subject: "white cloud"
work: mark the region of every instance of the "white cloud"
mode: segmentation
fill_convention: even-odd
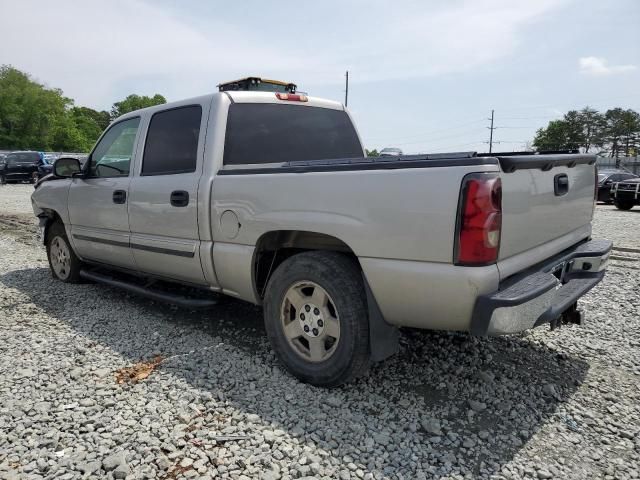
[[[125,93],[164,93],[170,100],[212,91],[220,81],[250,74],[295,80],[300,86],[341,83],[346,67],[356,72],[358,81],[419,77],[470,70],[505,59],[519,47],[523,29],[564,5],[568,0],[515,1],[511,0],[461,0],[453,2],[399,0],[393,3],[381,0],[355,0],[351,3],[334,0],[306,4],[299,12],[284,12],[266,3],[260,12],[256,3],[245,16],[205,1],[202,15],[190,14],[197,2],[179,3],[180,10],[141,0],[86,1],[60,0],[53,2],[23,0],[3,3],[2,16],[12,20],[3,24],[0,64],[7,63],[29,72],[51,86],[61,88],[80,104],[106,108]]]
[[[588,57],[583,57],[579,59],[580,72],[587,75],[600,76],[604,76],[628,72],[636,70],[637,66],[629,64],[625,65],[620,65],[608,66],[605,58],[590,56]]]

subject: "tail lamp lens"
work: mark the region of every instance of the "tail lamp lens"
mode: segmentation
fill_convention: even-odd
[[[493,174],[469,174],[463,179],[460,197],[457,231],[457,238],[455,254],[455,263],[459,265],[483,265],[494,263],[498,257],[501,236],[502,216],[502,196],[501,179]]]

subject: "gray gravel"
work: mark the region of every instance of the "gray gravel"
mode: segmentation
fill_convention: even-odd
[[[172,308],[97,285],[67,285],[54,281],[48,271],[43,248],[36,241],[27,198],[32,186],[0,186],[0,325],[4,337],[0,345],[0,478],[156,478],[307,479],[536,478],[638,478],[640,474],[640,244],[640,210],[625,213],[598,206],[595,230],[627,246],[617,252],[604,283],[581,302],[588,318],[585,327],[569,326],[550,333],[545,327],[519,336],[479,339],[459,334],[403,331],[401,354],[373,368],[369,376],[340,390],[326,391],[298,383],[279,367],[264,337],[260,309],[230,299],[207,313]],[[116,371],[157,355],[167,358],[147,379],[135,384],[116,384]]]

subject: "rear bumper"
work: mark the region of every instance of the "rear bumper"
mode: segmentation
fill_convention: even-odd
[[[474,308],[470,331],[476,335],[497,335],[515,333],[554,321],[573,306],[579,298],[600,282],[604,276],[612,244],[609,240],[591,240],[565,251],[535,267],[502,282],[497,292],[477,297]]]

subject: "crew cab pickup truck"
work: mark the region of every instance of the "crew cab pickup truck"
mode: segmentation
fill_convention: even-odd
[[[491,154],[461,153],[368,158],[348,112],[341,103],[289,93],[228,91],[131,112],[115,120],[102,135],[82,169],[77,159],[63,158],[56,162],[53,176],[38,185],[32,196],[33,208],[40,221],[52,274],[64,283],[88,280],[117,286],[154,298],[188,306],[212,307],[217,292],[263,306],[266,333],[283,366],[304,382],[333,387],[361,375],[372,361],[380,361],[398,350],[398,327],[466,331],[478,336],[517,333],[540,325],[582,321],[576,301],[603,278],[612,243],[590,239],[596,177],[595,156],[575,154]]]

